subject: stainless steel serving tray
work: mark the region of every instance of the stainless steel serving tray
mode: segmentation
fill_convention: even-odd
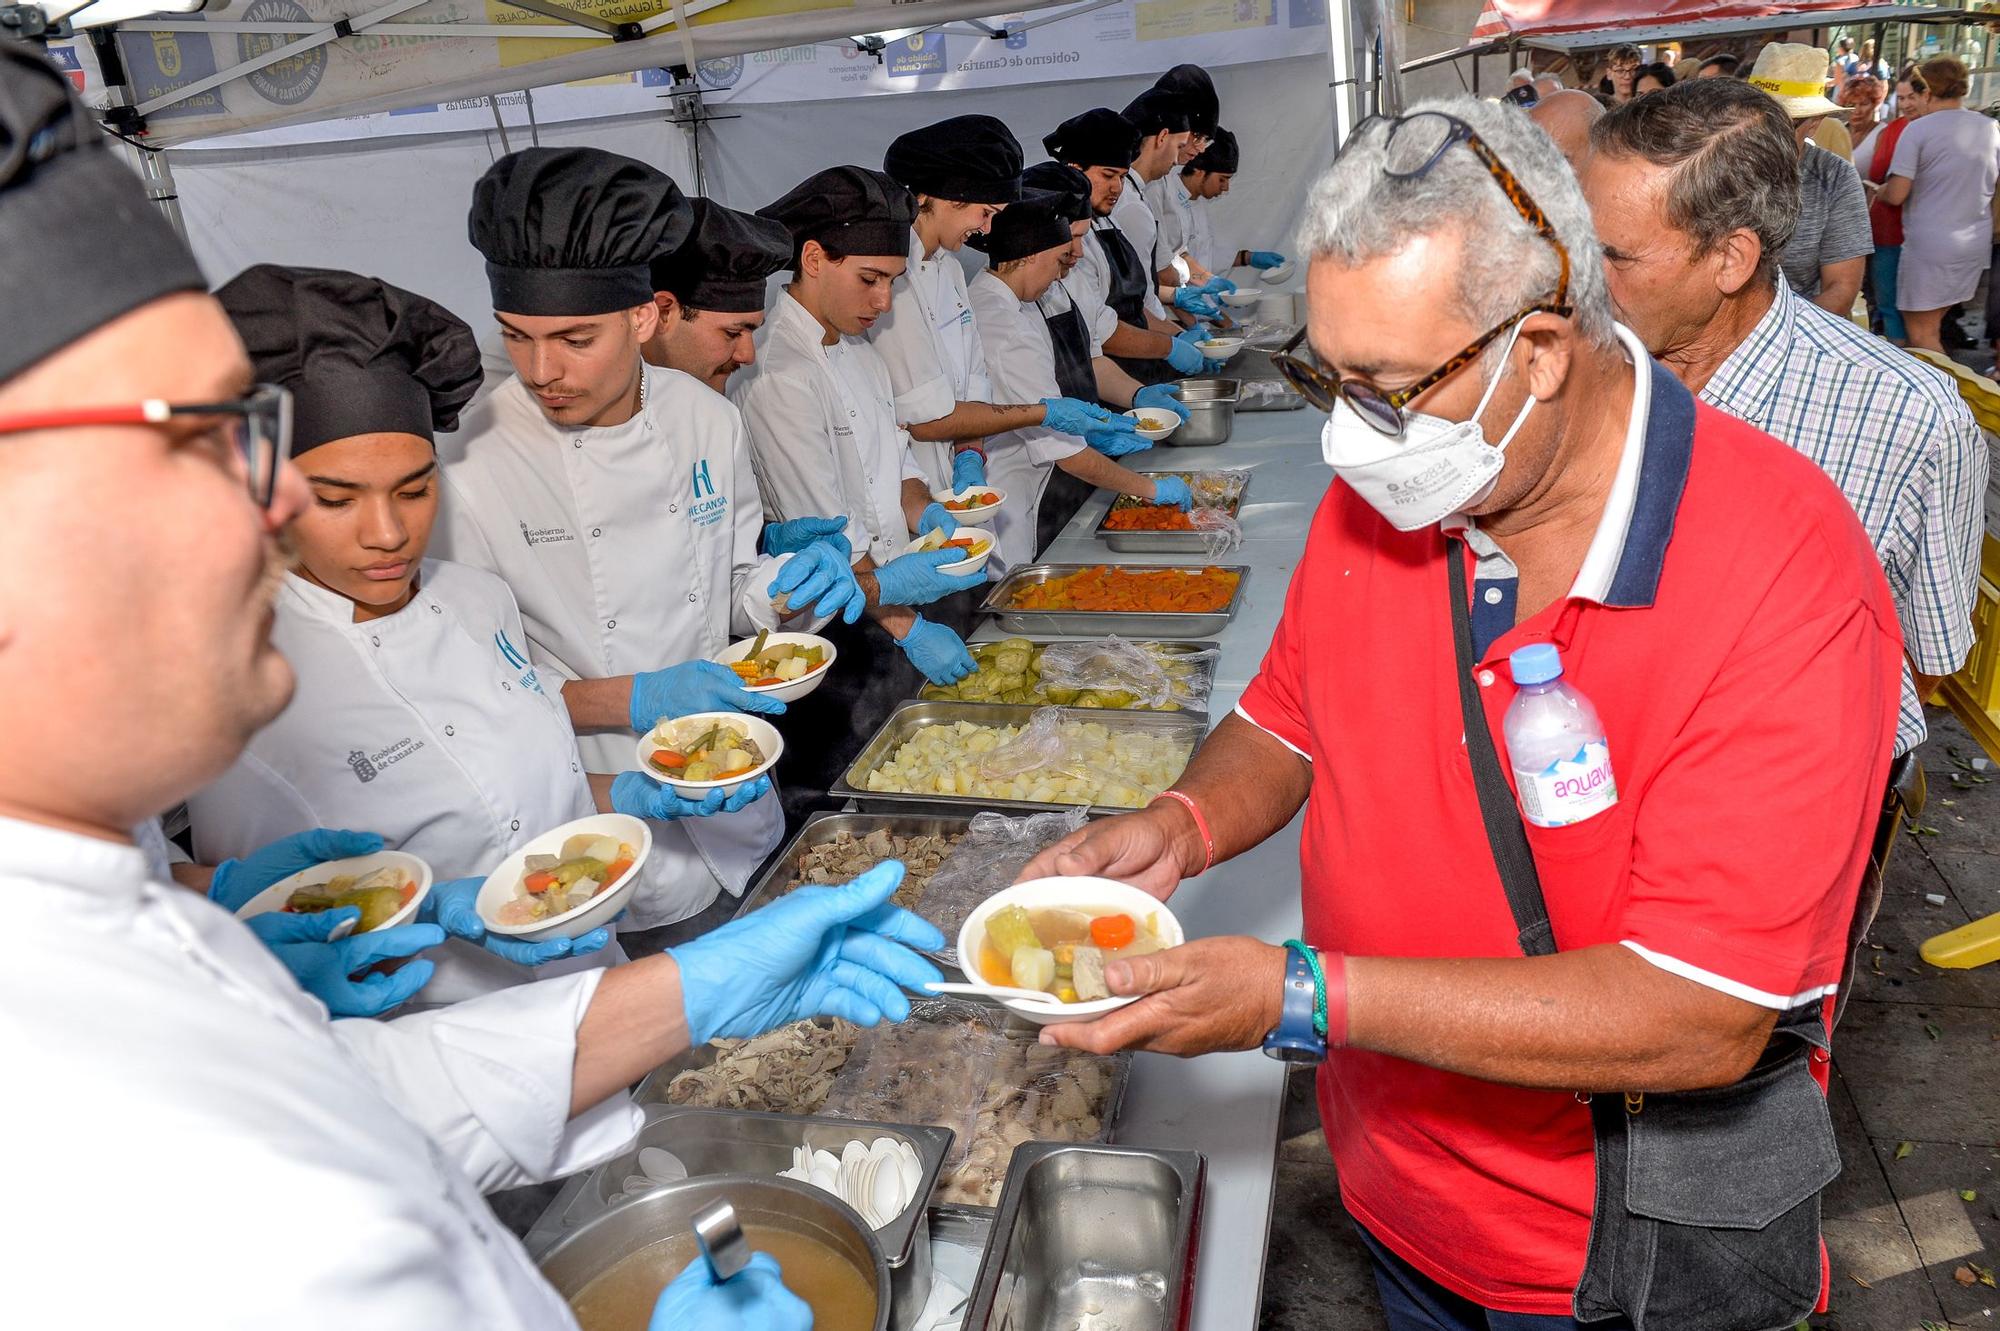
[[[995,617],[1002,629],[1011,634],[1097,637],[1111,634],[1131,638],[1199,639],[1223,633],[1242,602],[1252,570],[1246,565],[1216,565],[1239,576],[1234,593],[1222,609],[1210,612],[1145,612],[1056,610],[1011,610],[1006,608],[1019,589],[1100,565],[1043,563],[1021,566],[992,587],[980,610]],[[1113,562],[1107,566],[1134,572],[1150,572],[1175,565],[1118,564]]]
[[[1182,707],[1177,714],[1207,715],[1213,688],[1216,658],[1193,663],[1189,686],[1199,696],[1199,701]],[[1213,641],[1164,641],[1156,639],[1127,639],[1138,646],[1157,650],[1167,655],[1182,656],[1208,651],[1219,651],[1220,643]],[[1072,643],[1079,640],[1072,638],[1026,637],[1022,635],[1011,635],[1029,642],[1036,650],[1060,643]],[[978,639],[967,644],[974,648],[993,645],[995,639]],[[921,685],[917,700],[947,702],[959,700],[922,698],[922,688]],[[1113,711],[1142,711],[1150,709],[1103,709]]]
[[[964,1331],[1005,1331],[1027,1327],[1116,1326],[1122,1331],[1179,1331],[1191,1306],[1205,1169],[1205,1159],[1197,1152],[1062,1144],[1034,1141],[1016,1148],[964,1324]]]
[[[739,916],[773,900],[796,876],[799,862],[805,852],[849,834],[859,838],[881,829],[900,836],[925,835],[951,836],[966,832],[972,813],[952,814],[871,811],[867,812],[820,811],[811,815],[744,895],[735,914]]]
[[[1113,530],[1108,525],[1112,513],[1120,506],[1121,497],[1115,497],[1092,534],[1115,553],[1168,553],[1206,556],[1209,546],[1207,532],[1173,530],[1143,531]],[[1243,488],[1229,503],[1221,506],[1231,519],[1237,519],[1248,485],[1247,476]],[[1140,470],[1139,475],[1153,478],[1186,475],[1188,469]]]
[[[1020,705],[917,701],[899,704],[829,793],[831,798],[937,808],[1037,812],[1073,808],[1077,805],[969,796],[871,791],[864,786],[867,774],[882,765],[904,743],[925,726],[954,724],[961,721],[990,726],[1024,726],[1040,708]],[[1114,731],[1132,731],[1189,738],[1191,743],[1190,758],[1207,734],[1207,719],[1189,713],[1102,709],[1058,708],[1065,720],[1099,723]]]

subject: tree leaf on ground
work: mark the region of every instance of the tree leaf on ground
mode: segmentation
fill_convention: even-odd
[[[1926,1022],[1924,1026],[1925,1032],[1930,1039],[1935,1041],[1941,1038],[1942,1030],[1936,1023]]]
[[[1912,1154],[1914,1150],[1914,1143],[1906,1140],[1898,1143],[1894,1151],[1894,1159],[1900,1161]]]
[[[1975,1275],[1979,1283],[1988,1287],[1997,1287],[1994,1270],[1975,1263],[1967,1262],[1968,1267]]]
[[[1850,1279],[1859,1286],[1864,1289],[1872,1289],[1872,1284],[1868,1281],[1857,1275],[1850,1273]]]
[[[1952,1275],[1953,1280],[1961,1286],[1970,1287],[1978,1283],[1978,1276],[1967,1265],[1960,1265],[1953,1270]]]
[[[1977,1200],[1977,1193],[1975,1189],[1960,1189],[1959,1195],[1964,1202],[1972,1202]]]

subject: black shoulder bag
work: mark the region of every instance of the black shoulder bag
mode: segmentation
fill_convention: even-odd
[[[1792,1327],[1814,1310],[1821,1285],[1819,1192],[1839,1174],[1840,1160],[1825,1099],[1810,1074],[1810,1051],[1828,1045],[1816,1004],[1784,1012],[1768,1046],[1748,1076],[1728,1086],[1695,1091],[1600,1094],[1588,1097],[1595,1139],[1596,1183],[1592,1224],[1584,1267],[1573,1300],[1574,1316],[1585,1324],[1623,1318],[1637,1331],[1760,1331]],[[1526,956],[1549,955],[1557,950],[1534,858],[1477,692],[1462,542],[1447,541],[1448,580],[1466,748],[1488,838]]]

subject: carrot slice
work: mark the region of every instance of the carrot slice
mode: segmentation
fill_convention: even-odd
[[[1130,945],[1136,937],[1136,924],[1130,916],[1122,914],[1097,917],[1091,920],[1090,933],[1093,943],[1104,949],[1117,949]]]

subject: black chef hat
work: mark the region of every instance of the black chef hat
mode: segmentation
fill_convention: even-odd
[[[64,77],[39,51],[17,42],[0,40],[0,330],[0,382],[8,379],[99,327],[158,298],[183,291],[204,291],[207,285],[193,257],[133,173],[113,152]]]
[[[693,233],[679,248],[655,257],[650,265],[653,290],[669,292],[686,308],[733,313],[759,312],[765,309],[767,278],[787,268],[794,250],[791,235],[782,224],[764,217],[729,208],[701,196],[692,201]]]
[[[968,236],[967,243],[985,252],[994,265],[1031,256],[1071,242],[1071,218],[1061,210],[1065,194],[1024,191],[1022,198],[995,216],[987,233]]]
[[[1154,86],[1155,90],[1177,95],[1182,99],[1187,109],[1191,128],[1195,133],[1212,137],[1219,123],[1219,98],[1210,75],[1202,67],[1192,64],[1182,64],[1174,67],[1161,76]]]
[[[1232,132],[1223,127],[1217,126],[1213,133],[1209,145],[1186,164],[1186,168],[1226,174],[1233,174],[1239,170],[1240,156],[1238,141]]]
[[[215,292],[250,354],[257,380],[286,386],[293,395],[293,448],[301,453],[331,441],[372,433],[401,433],[427,438],[456,428],[461,409],[471,400],[482,379],[480,352],[470,328],[438,303],[375,279],[344,271],[257,264]]]
[[[1104,166],[1127,169],[1137,157],[1141,138],[1138,128],[1117,112],[1104,108],[1095,108],[1065,121],[1042,140],[1044,148],[1057,161],[1084,167]]]
[[[1150,137],[1162,132],[1186,132],[1192,127],[1189,102],[1180,94],[1154,88],[1142,93],[1123,109],[1123,116],[1133,123],[1143,137]]]
[[[1090,178],[1077,168],[1059,162],[1052,161],[1038,164],[1023,173],[1024,198],[1029,190],[1045,196],[1050,206],[1068,223],[1093,217],[1091,198],[1092,190]]]
[[[477,182],[468,223],[471,242],[484,255],[495,311],[530,316],[591,316],[650,303],[653,290],[649,270],[652,257],[680,246],[689,233],[692,212],[674,181],[646,163],[593,148],[531,148],[500,158]]]
[[[958,203],[1007,204],[1019,199],[1023,149],[1005,124],[991,116],[969,115],[950,118],[903,134],[891,143],[884,158],[884,172],[913,192]]]
[[[836,255],[906,256],[911,246],[910,231],[916,216],[916,202],[910,191],[884,174],[855,166],[838,166],[815,173],[778,200],[757,211],[759,216],[779,222],[792,234],[794,264],[805,241],[818,241]]]

